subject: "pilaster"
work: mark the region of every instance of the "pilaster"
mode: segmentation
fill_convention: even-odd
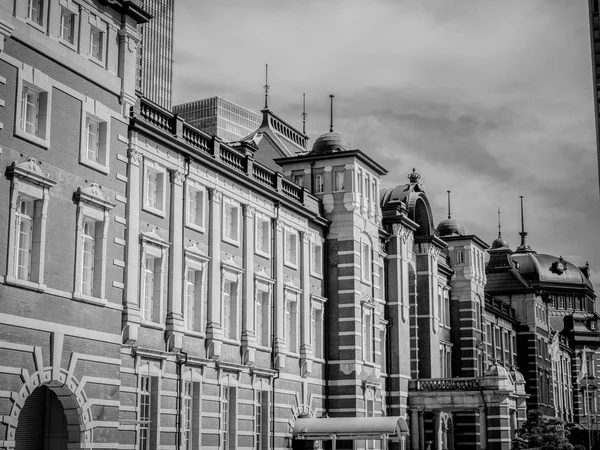
[[[210,199],[209,210],[209,250],[210,254],[209,269],[209,276],[207,318],[208,316],[206,337],[207,355],[210,359],[219,359],[221,355],[221,351],[223,335],[221,320],[221,269],[220,265],[221,259],[221,211],[222,193],[214,188],[208,190]]]
[[[243,209],[243,266],[245,270],[243,276],[242,317],[242,333],[241,340],[243,360],[243,364],[249,365],[253,365],[255,361],[256,345],[256,331],[254,326],[255,310],[254,273],[254,260],[255,232],[254,225],[255,209],[249,205],[242,205]]]
[[[283,369],[285,366],[285,355],[286,347],[284,329],[284,310],[285,306],[284,289],[284,276],[283,272],[284,252],[283,244],[284,240],[283,232],[284,230],[283,222],[279,219],[275,219],[275,252],[274,256],[276,269],[275,274],[275,298],[273,299],[275,308],[275,328],[274,332],[275,336],[273,352],[275,353],[276,369]]]
[[[306,377],[310,375],[312,371],[312,367],[313,351],[311,347],[311,341],[310,337],[311,327],[310,281],[310,242],[306,232],[300,232],[301,252],[301,286],[302,286],[300,319],[301,327],[301,339],[302,345],[300,349],[301,376]],[[332,173],[329,169],[329,175]],[[326,173],[326,182],[327,180],[327,171]]]

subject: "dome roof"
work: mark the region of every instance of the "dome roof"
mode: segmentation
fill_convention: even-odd
[[[399,185],[393,188],[383,189],[380,190],[380,204],[382,208],[392,204],[397,204],[401,202],[405,202],[410,193],[410,187],[409,183],[404,185]]]
[[[485,374],[486,377],[501,377],[505,378],[510,379],[509,375],[505,368],[503,366],[496,362],[489,368]]]
[[[509,242],[504,238],[500,236],[497,238],[492,242],[491,249],[510,248]]]
[[[465,229],[459,221],[455,219],[449,218],[442,221],[437,225],[436,229],[440,236],[465,235]]]
[[[312,152],[319,154],[327,154],[331,153],[344,151],[349,150],[353,147],[350,141],[340,134],[332,131],[327,133],[323,134],[316,139],[313,145]]]
[[[512,256],[513,261],[518,262],[518,271],[525,279],[531,282],[575,284],[592,286],[590,281],[578,267],[560,257],[556,257],[551,255],[535,253],[517,253]]]

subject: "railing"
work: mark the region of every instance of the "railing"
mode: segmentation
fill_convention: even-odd
[[[486,304],[494,309],[498,310],[498,311],[502,312],[512,318],[515,318],[516,316],[515,310],[508,304],[497,298],[493,297],[487,297],[486,300]]]
[[[476,390],[481,387],[479,378],[453,378],[451,379],[418,379],[414,381],[415,386],[413,387],[418,391],[438,391],[461,390]]]
[[[144,98],[141,98],[135,107],[131,109],[131,118],[145,122],[172,135],[176,139],[203,153],[213,156],[217,160],[239,172],[240,175],[246,176],[262,185],[267,187],[287,198],[302,205],[315,214],[322,216],[321,201],[307,191],[288,180],[282,178],[281,174],[271,170],[255,162],[252,154],[246,154],[228,145],[185,122],[181,118]]]

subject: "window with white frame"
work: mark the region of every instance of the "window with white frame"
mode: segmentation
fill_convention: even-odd
[[[298,186],[301,187],[305,186],[304,185],[304,174],[302,173],[292,174],[292,182]]]
[[[370,363],[374,362],[374,304],[364,302],[363,305],[363,318],[362,323],[363,327],[362,334],[362,340],[363,360]]]
[[[38,288],[44,288],[43,281],[47,215],[49,196],[49,189],[57,183],[47,175],[43,173],[34,158],[19,164],[15,162],[7,169],[7,177],[12,181],[9,214],[9,236],[6,281],[32,285]]]
[[[75,198],[78,204],[77,219],[76,262],[77,271],[75,277],[74,298],[85,299],[89,297],[105,300],[106,268],[106,261],[108,238],[108,213],[115,205],[105,197],[99,185],[93,183],[84,188],[79,188],[75,194]]]
[[[324,302],[319,299],[312,298],[311,319],[311,345],[314,357],[318,359],[324,359]]]
[[[267,450],[269,447],[269,404],[269,391],[265,390],[256,390],[255,415],[255,450]]]
[[[189,227],[194,228],[200,231],[205,231],[206,192],[205,188],[190,181],[187,184],[186,218],[186,225]]]
[[[456,265],[464,265],[465,262],[464,257],[464,251],[462,250],[457,250],[456,253]]]
[[[98,118],[87,113],[85,117],[84,138],[84,147],[82,153],[82,162],[86,162],[103,167],[107,166],[108,162],[108,122]]]
[[[443,298],[442,287],[438,285],[437,299],[438,305],[438,310],[437,312],[439,320],[440,325],[444,325],[445,314],[443,309],[445,305],[444,306]]]
[[[270,347],[270,297],[271,285],[256,279],[255,292],[255,330],[257,345],[264,347]]]
[[[40,26],[44,26],[45,6],[45,0],[27,0],[26,18],[30,21]]]
[[[77,31],[77,22],[78,14],[74,11],[64,6],[61,6],[60,27],[60,37],[61,41],[69,44],[74,45],[76,41]]]
[[[158,414],[159,390],[159,377],[144,374],[140,376],[139,383],[138,405],[139,411],[138,420],[139,418],[138,448],[141,450],[149,450],[158,448],[159,435],[159,426],[160,414]]]
[[[105,31],[99,27],[94,25],[90,25],[90,44],[89,53],[92,58],[100,62],[104,62],[105,52]],[[94,17],[97,23],[103,22],[95,17]]]
[[[237,447],[236,443],[237,435],[237,387],[227,385],[222,387],[221,408],[221,419],[222,447],[223,450],[235,450]]]
[[[255,216],[255,229],[256,233],[255,240],[256,253],[264,256],[269,257],[271,252],[270,248],[271,238],[271,222],[269,218],[258,213]]]
[[[449,293],[448,289],[444,289],[443,295],[444,297],[445,324],[449,327],[451,326],[451,306]]]
[[[199,332],[203,332],[206,321],[207,298],[205,290],[205,266],[204,262],[200,262],[195,260],[188,260],[186,273],[185,286],[185,323],[187,331]]]
[[[387,373],[387,327],[389,323],[387,320],[380,320],[380,352],[381,362],[380,360],[381,371],[383,374]]]
[[[144,209],[155,214],[164,215],[166,199],[166,169],[159,164],[149,160],[145,160],[144,167]]]
[[[50,115],[51,95],[52,87],[48,81],[48,77],[33,68],[31,71],[25,70],[19,70],[20,77],[18,84],[18,100],[17,104],[15,133],[16,135],[46,148],[49,148],[50,124]]]
[[[322,249],[323,247],[320,242],[311,242],[311,263],[310,267],[311,271],[311,274],[320,277],[323,273],[323,253]]]
[[[182,405],[182,425],[181,446],[183,450],[192,450],[200,447],[200,390],[201,386],[200,382],[188,380],[183,382]]]
[[[233,266],[223,265],[222,268],[222,325],[224,338],[231,340],[238,341],[241,339],[240,321],[241,303],[239,288],[241,284],[241,269]]]
[[[317,193],[323,193],[324,191],[324,173],[315,173],[314,176],[314,192]]]
[[[361,274],[363,282],[371,283],[371,247],[368,242],[362,241],[361,244]]]
[[[223,199],[223,239],[224,241],[234,245],[239,245],[240,239],[239,235],[240,233],[240,217],[241,209],[239,204],[229,199]]]
[[[374,417],[375,391],[373,388],[366,388],[365,391],[365,417]],[[375,449],[375,440],[371,439],[367,439],[369,440],[365,440],[365,449]]]
[[[169,245],[153,231],[142,234],[142,256],[141,273],[142,287],[141,291],[142,317],[145,322],[157,323],[162,325],[163,307],[163,303],[165,287],[165,273],[167,270],[167,249]]]
[[[345,191],[345,171],[342,167],[342,169],[334,169],[333,173],[334,175],[334,192],[340,192]]]
[[[286,291],[285,296],[285,333],[287,348],[288,351],[294,353],[298,353],[299,349],[298,317],[298,293],[290,291]]]
[[[298,261],[298,243],[299,237],[297,231],[286,228],[284,232],[285,239],[284,246],[284,251],[285,255],[284,262],[285,264],[293,267],[297,267]]]

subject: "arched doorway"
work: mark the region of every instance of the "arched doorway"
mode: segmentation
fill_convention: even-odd
[[[15,450],[67,450],[68,438],[67,421],[61,401],[51,389],[45,386],[40,386],[33,391],[26,400],[24,405],[19,415],[15,436]]]

